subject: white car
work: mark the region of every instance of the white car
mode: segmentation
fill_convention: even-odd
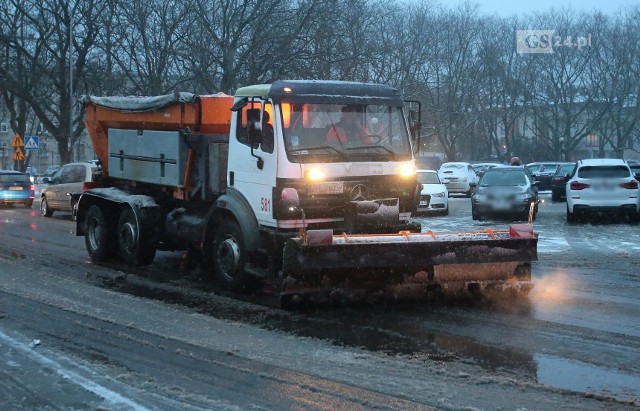
[[[626,162],[620,159],[587,159],[578,161],[573,175],[569,177],[566,185],[567,201],[567,222],[575,222],[578,216],[589,214],[628,214],[632,220],[640,220],[640,190],[639,185]]]
[[[54,211],[60,210],[65,211],[71,211],[74,218],[78,197],[85,191],[98,186],[94,181],[94,175],[97,171],[98,167],[88,162],[70,163],[57,170],[51,177],[42,177],[41,182],[49,185],[42,190],[41,195],[40,211],[42,216],[47,217],[51,217]]]
[[[437,172],[432,170],[417,170],[417,176],[418,180],[423,186],[420,196],[420,199],[416,214],[431,212],[446,215],[449,213],[448,204],[448,191],[446,186],[440,180]]]
[[[441,180],[447,187],[449,193],[462,193],[469,197],[472,195],[472,186],[470,183],[478,184],[479,179],[476,173],[470,163],[462,162],[448,162],[442,164],[438,170],[438,174]]]

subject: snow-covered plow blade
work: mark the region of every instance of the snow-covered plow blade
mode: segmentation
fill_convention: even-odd
[[[527,293],[531,287],[531,261],[537,260],[537,238],[530,224],[513,225],[507,230],[490,230],[455,233],[403,233],[384,235],[333,235],[330,230],[309,231],[305,237],[288,240],[284,250],[283,272],[285,279],[282,296],[295,295],[314,290],[341,290],[348,293],[354,290],[383,291],[391,294],[394,298],[403,297],[415,298],[432,293],[465,294],[469,295],[494,290],[516,289],[520,293]]]

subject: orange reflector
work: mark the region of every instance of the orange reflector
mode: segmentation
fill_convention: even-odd
[[[510,238],[533,238],[534,236],[533,228],[533,224],[515,224],[510,226],[509,235],[510,233]]]

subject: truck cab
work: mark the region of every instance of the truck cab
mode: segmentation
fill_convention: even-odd
[[[408,223],[411,211],[415,209],[418,191],[410,134],[401,99],[397,90],[387,86],[346,82],[278,81],[272,84],[249,86],[237,90],[232,111],[227,187],[248,201],[260,227],[280,232],[294,232],[301,227],[331,229],[335,232],[391,232],[416,228]],[[297,192],[300,205],[293,210],[283,206],[282,195],[292,189]]]

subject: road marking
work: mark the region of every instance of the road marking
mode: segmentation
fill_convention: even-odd
[[[35,351],[28,346],[17,341],[0,331],[0,339],[15,349],[21,352],[33,360],[45,366],[52,368],[61,376],[65,379],[74,383],[102,398],[111,405],[126,406],[132,409],[142,411],[148,409],[115,392],[72,371],[65,368],[60,364],[53,360]]]

